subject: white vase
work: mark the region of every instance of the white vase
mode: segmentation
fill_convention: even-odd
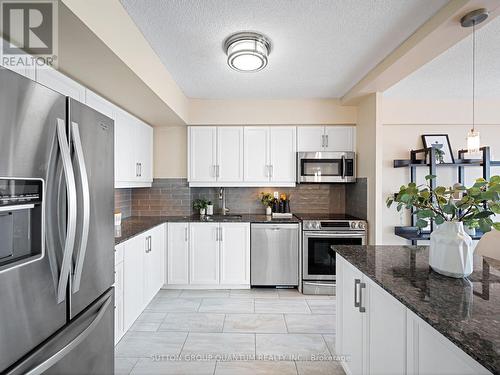
[[[266,207],[266,215],[268,215],[268,216],[272,215],[272,211],[271,207],[267,206],[269,207]]]
[[[205,208],[201,209],[200,210],[200,216],[204,216],[206,212]]]
[[[429,264],[433,270],[441,274],[452,277],[459,278],[467,277],[472,273],[473,267],[473,249],[471,237],[466,233],[462,222],[444,222],[435,229],[431,234],[430,239]]]

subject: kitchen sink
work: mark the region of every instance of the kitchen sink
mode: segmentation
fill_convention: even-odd
[[[242,215],[215,215],[213,216],[207,216],[202,220],[204,221],[208,221],[213,222],[213,221],[217,222],[221,222],[228,221],[238,220],[242,219]]]

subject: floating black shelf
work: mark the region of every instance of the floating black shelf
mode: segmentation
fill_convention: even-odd
[[[464,184],[465,168],[470,167],[482,167],[482,178],[489,180],[490,176],[490,170],[492,166],[500,166],[500,161],[494,161],[490,160],[490,148],[487,146],[480,148],[482,154],[480,159],[467,159],[463,156],[468,153],[468,150],[458,150],[458,159],[453,163],[446,163],[436,164],[436,154],[435,149],[431,148],[412,150],[410,152],[410,159],[397,159],[393,161],[393,168],[410,168],[410,182],[416,183],[416,174],[417,168],[426,167],[429,169],[429,175],[437,175],[437,167],[458,167],[457,179],[460,184]],[[401,226],[395,227],[394,233],[398,236],[411,241],[413,245],[417,244],[419,240],[429,240],[432,231],[434,227],[434,223],[431,220],[430,231],[422,232],[415,226],[416,219],[412,209],[411,222],[411,226]],[[475,236],[470,236],[475,240],[481,239],[482,233],[477,231]],[[428,182],[432,190],[436,187],[436,181],[433,179]],[[423,154],[425,159],[418,159],[417,154]]]
[[[411,241],[430,240],[430,232],[420,232],[418,227],[410,226],[400,226],[395,228],[395,234],[400,237],[404,238]],[[476,230],[476,234],[470,236],[474,240],[479,240],[483,236],[482,232]]]

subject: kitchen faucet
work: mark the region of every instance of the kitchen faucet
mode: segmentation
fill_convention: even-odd
[[[220,188],[219,193],[219,200],[222,200],[222,204],[221,213],[222,215],[226,215],[230,210],[226,206],[226,199],[225,188]]]

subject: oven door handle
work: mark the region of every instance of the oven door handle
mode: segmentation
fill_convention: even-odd
[[[304,237],[309,238],[357,238],[364,237],[366,236],[366,232],[346,232],[338,233],[340,232],[335,233],[329,232],[328,233],[324,232],[315,232],[313,233],[304,233]]]

